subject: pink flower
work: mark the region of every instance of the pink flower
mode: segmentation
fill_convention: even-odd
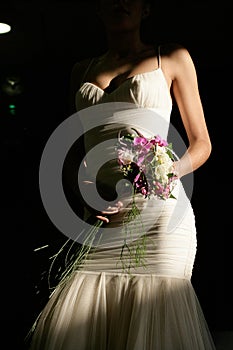
[[[140,178],[140,173],[138,173],[134,179],[134,182],[137,183]]]
[[[135,137],[133,141],[134,145],[138,145],[145,146],[148,142],[148,140],[146,138],[142,137]]]
[[[144,186],[141,190],[141,193],[146,196],[148,193],[148,192]]]
[[[162,147],[163,146],[165,146],[165,148],[168,144],[168,142],[160,137],[158,134],[154,139],[151,140],[152,145],[153,144],[157,143],[158,145]]]
[[[142,137],[135,137],[133,141],[133,145],[136,146],[137,151],[139,148],[140,152],[142,152],[147,153],[150,149],[151,148],[151,144],[146,138]]]
[[[139,167],[143,162],[145,158],[145,155],[141,155],[141,157],[140,155],[136,163]]]
[[[155,191],[156,195],[162,195],[162,194],[164,190],[164,189],[160,182],[156,182],[154,183],[155,187]]]

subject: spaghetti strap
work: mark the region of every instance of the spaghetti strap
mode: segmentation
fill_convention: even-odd
[[[92,58],[91,58],[87,66],[85,71],[84,72],[81,82],[81,85],[83,83],[88,72],[95,59],[95,57],[94,57]]]
[[[157,50],[157,56],[158,64],[158,68],[161,68],[161,60],[160,49],[160,45],[158,45]]]

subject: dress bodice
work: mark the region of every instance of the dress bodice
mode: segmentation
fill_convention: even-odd
[[[83,82],[80,88],[76,93],[76,97],[75,102],[77,111],[97,104],[114,102],[131,103],[135,105],[135,107],[140,107],[152,110],[159,114],[162,117],[169,123],[172,106],[172,101],[165,77],[161,67],[156,68],[158,69],[138,74],[126,79],[123,83],[110,93],[106,92],[96,85],[90,82]]]
[[[85,142],[86,160],[89,165],[89,171],[93,174],[93,167],[98,163],[100,157],[102,160],[104,153],[109,159],[113,159],[115,154],[114,142],[118,137],[120,131],[128,127],[133,127],[140,133],[146,137],[151,137],[159,134],[162,138],[167,139],[170,122],[170,118],[172,107],[172,100],[166,79],[163,71],[161,67],[161,60],[159,57],[157,68],[148,72],[140,73],[126,79],[116,88],[110,92],[102,89],[93,83],[86,80],[87,73],[84,73],[84,77],[80,87],[75,96],[75,103],[85,134]],[[91,154],[90,150],[98,145],[98,155]],[[109,177],[113,171],[111,168],[109,173],[104,177]],[[112,145],[106,144],[107,139],[112,141]],[[94,61],[94,58],[89,64],[88,70]],[[99,153],[103,156],[99,157]]]

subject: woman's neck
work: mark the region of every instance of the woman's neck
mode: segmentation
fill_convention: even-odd
[[[108,35],[108,50],[107,55],[115,59],[120,59],[137,55],[147,48],[147,46],[142,42],[138,33],[123,33],[121,34],[117,33],[113,33]]]

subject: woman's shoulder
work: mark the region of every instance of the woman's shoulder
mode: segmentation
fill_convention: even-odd
[[[169,42],[171,43],[163,43],[159,45],[160,52],[161,56],[162,56],[174,59],[182,59],[188,57],[186,56],[190,56],[188,49],[183,45],[179,43],[173,42]]]
[[[171,76],[175,76],[190,69],[193,65],[193,61],[189,51],[184,45],[177,43],[164,43],[160,45],[160,53],[161,59],[163,63],[164,68],[165,68],[169,71]]]

